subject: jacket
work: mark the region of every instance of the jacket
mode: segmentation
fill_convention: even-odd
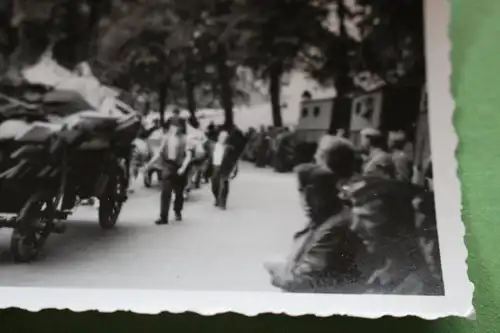
[[[321,224],[310,224],[307,228],[296,234],[294,248],[286,263],[278,264],[268,268],[272,278],[272,284],[277,287],[289,292],[314,292],[329,293],[342,292],[344,287],[353,283],[359,277],[355,262],[356,253],[361,246],[361,241],[349,228],[351,217],[349,209],[344,208],[341,212],[330,217]]]

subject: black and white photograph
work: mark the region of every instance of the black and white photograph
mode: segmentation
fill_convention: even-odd
[[[466,316],[471,311],[472,287],[467,277],[463,226],[460,217],[460,185],[456,171],[453,105],[449,82],[448,5],[442,0],[7,0],[0,3],[0,305],[34,309],[53,307],[88,310],[110,309],[152,312],[172,311],[261,313],[379,315],[417,315],[429,318],[450,315]]]

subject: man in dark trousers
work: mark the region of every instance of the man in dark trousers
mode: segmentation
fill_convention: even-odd
[[[187,183],[186,172],[192,158],[192,151],[188,145],[185,133],[184,123],[171,119],[168,125],[167,131],[159,151],[151,163],[155,163],[159,159],[162,170],[162,183],[161,200],[160,217],[155,223],[159,225],[168,224],[168,220],[172,193],[175,195],[174,206],[175,217],[177,221],[182,221],[182,211],[184,203],[184,189]]]
[[[218,137],[217,143],[215,144],[212,156],[212,190],[215,201],[215,206],[221,209],[226,209],[227,200],[229,192],[229,181],[232,176],[235,176],[237,159],[235,147],[229,143],[229,133],[225,130],[221,130]]]

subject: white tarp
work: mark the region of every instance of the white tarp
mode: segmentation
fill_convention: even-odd
[[[31,83],[37,84],[41,84],[53,87],[57,89],[77,91],[97,110],[101,110],[103,103],[108,103],[105,107],[109,108],[109,98],[115,98],[120,94],[116,90],[101,84],[98,80],[92,73],[88,64],[83,63],[78,66],[76,72],[72,72],[59,65],[52,57],[52,53],[48,50],[41,58],[38,63],[23,70],[23,75],[25,79]]]

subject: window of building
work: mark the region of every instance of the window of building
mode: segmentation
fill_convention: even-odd
[[[362,110],[363,112],[363,106],[362,102],[358,101],[356,101],[355,112],[357,116],[361,116]]]
[[[307,108],[303,108],[302,111],[302,117],[304,118],[308,116],[308,110]]]
[[[374,111],[375,111],[375,101],[374,97],[370,96],[365,99],[365,104],[364,117],[368,119],[372,119]]]
[[[320,113],[320,109],[319,107],[315,107],[313,110],[313,113],[314,117],[318,117]]]

